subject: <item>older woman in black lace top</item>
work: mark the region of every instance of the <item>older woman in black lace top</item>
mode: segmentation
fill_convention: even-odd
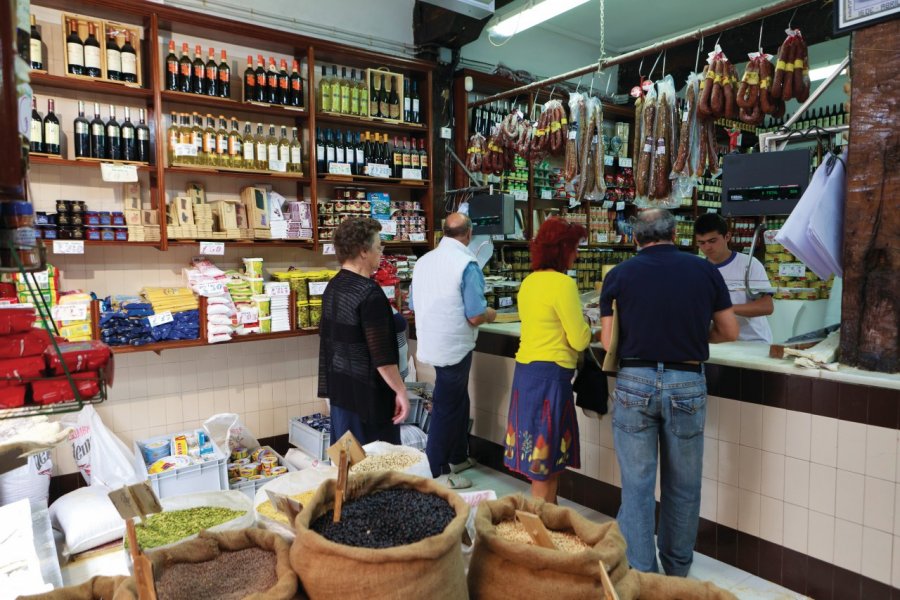
[[[391,307],[382,289],[370,276],[378,268],[382,252],[379,222],[369,218],[344,220],[334,233],[334,247],[342,269],[329,283],[324,293],[320,329],[319,377],[318,396],[331,399],[331,442],[335,443],[346,431],[351,431],[361,444],[379,440],[400,445],[400,426],[409,411],[407,391],[399,372],[397,337]]]

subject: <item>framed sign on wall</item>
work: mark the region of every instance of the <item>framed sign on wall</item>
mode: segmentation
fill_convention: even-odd
[[[848,32],[855,29],[868,26],[897,17],[900,12],[900,0],[839,0],[835,2],[834,21],[834,30],[836,34]]]

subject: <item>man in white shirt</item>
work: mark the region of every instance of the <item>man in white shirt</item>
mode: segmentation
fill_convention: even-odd
[[[772,333],[766,317],[774,312],[773,292],[764,267],[757,259],[746,254],[733,251],[727,246],[731,236],[727,223],[719,214],[708,213],[700,216],[694,223],[694,235],[699,248],[710,262],[718,268],[728,288],[740,329],[738,341],[759,341],[772,343]],[[748,294],[745,283],[745,275],[749,264],[749,280],[751,292],[763,294],[753,300]]]

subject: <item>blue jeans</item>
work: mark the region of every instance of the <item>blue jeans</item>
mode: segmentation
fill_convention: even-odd
[[[468,458],[468,422],[470,410],[470,400],[468,392],[468,382],[472,359],[471,350],[458,364],[441,367],[435,367],[436,375],[432,406],[432,411],[426,448],[426,453],[434,478],[450,471],[450,464],[461,464]]]
[[[401,444],[400,430],[399,426],[392,423],[371,424],[363,421],[357,413],[332,404],[330,408],[331,425],[330,438],[331,445],[335,444],[347,431],[351,431],[360,444],[364,445],[376,441],[382,441],[397,445]]]
[[[659,457],[661,484],[661,505],[658,535],[660,560],[666,575],[686,576],[691,567],[698,526],[702,483],[702,462],[706,408],[706,382],[704,373],[664,370],[660,363],[657,368],[621,368],[617,377],[613,418],[614,443],[622,478],[622,500],[617,519],[627,544],[627,558],[632,567],[645,572],[658,572],[654,539],[655,491],[657,463]]]

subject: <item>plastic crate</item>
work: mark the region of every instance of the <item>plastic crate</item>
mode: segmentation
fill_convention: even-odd
[[[404,424],[418,425],[421,411],[424,409],[424,401],[418,396],[409,393],[409,404],[410,406],[408,414],[404,422]]]
[[[290,419],[289,428],[289,443],[303,451],[314,458],[321,461],[325,461],[329,460],[327,450],[330,445],[330,433],[326,431],[319,431],[307,425],[301,421],[301,417]]]
[[[164,440],[171,440],[177,434],[158,436],[144,440],[134,441],[135,466],[137,473],[147,478],[150,482],[158,498],[162,498],[190,493],[212,491],[228,490],[227,467],[228,458],[212,441],[213,449],[213,457],[201,463],[178,468],[155,474],[149,474],[141,449],[142,444]]]
[[[267,477],[257,480],[243,482],[235,484],[229,484],[229,489],[240,492],[249,497],[251,501],[255,499],[257,491],[267,483],[277,478],[277,476],[272,477]],[[288,462],[278,453],[268,446],[262,446],[273,451],[278,458],[278,464],[287,468],[289,473],[297,470]]]

